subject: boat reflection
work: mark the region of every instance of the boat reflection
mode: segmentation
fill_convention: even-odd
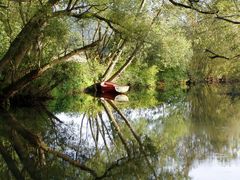
[[[100,98],[103,99],[108,100],[112,100],[118,102],[128,102],[129,100],[128,96],[124,94],[112,93],[102,93],[101,95],[100,93]]]
[[[115,92],[103,92],[95,93],[85,92],[85,93],[94,97],[100,98],[101,100],[105,99],[103,100],[111,100],[117,102],[128,102],[129,100],[128,96],[126,94]]]

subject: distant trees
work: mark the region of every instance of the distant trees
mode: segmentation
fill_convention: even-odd
[[[206,2],[204,1],[181,1],[169,0],[172,4],[178,7],[181,7],[185,17],[185,21],[187,30],[187,35],[191,38],[194,55],[192,61],[190,62],[189,73],[192,78],[197,81],[214,81],[239,80],[239,73],[240,65],[238,60],[240,51],[239,42],[239,30],[240,19],[238,15],[240,6],[239,2],[234,0],[230,1],[222,0],[214,0]]]

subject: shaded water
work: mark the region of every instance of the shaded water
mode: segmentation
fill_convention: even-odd
[[[201,87],[194,87],[189,90],[174,89],[163,92],[146,91],[129,94],[129,102],[115,102],[104,98],[100,99],[84,95],[76,97],[63,97],[45,106],[42,105],[34,108],[18,108],[7,111],[1,110],[0,117],[1,121],[0,164],[0,179],[49,179],[184,179],[240,179],[240,100],[238,96],[240,91],[236,86],[203,86]]]

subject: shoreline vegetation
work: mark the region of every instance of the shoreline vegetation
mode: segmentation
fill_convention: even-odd
[[[239,12],[237,3],[225,0],[204,2],[200,1],[178,1],[158,2],[150,3],[144,0],[135,1],[130,3],[125,0],[114,2],[110,0],[92,1],[61,1],[57,0],[31,1],[19,1],[21,2],[2,0],[0,8],[0,39],[1,43],[0,50],[0,104],[10,106],[14,99],[18,101],[26,101],[46,99],[69,93],[77,92],[96,83],[107,81],[119,84],[130,84],[135,88],[160,88],[174,84],[185,86],[201,83],[238,83],[240,78],[239,43],[240,35],[239,30],[240,18],[234,15]]]

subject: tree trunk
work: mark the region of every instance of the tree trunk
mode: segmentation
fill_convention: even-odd
[[[122,40],[124,41],[119,43],[120,45],[121,46],[117,47],[118,49],[110,58],[110,63],[104,74],[102,78],[102,81],[105,81],[109,76],[112,72],[119,59],[120,55],[121,56],[123,49],[124,45],[126,44],[126,40]]]
[[[118,71],[110,77],[107,81],[113,81],[117,79],[125,70],[132,62],[136,55],[139,50],[140,50],[141,46],[142,45],[136,45],[135,49],[134,50],[127,60],[126,61]]]
[[[40,32],[44,26],[47,20],[49,15],[48,11],[52,11],[51,10],[50,8],[59,0],[49,0],[47,4],[37,12],[23,28],[11,44],[8,50],[1,60],[0,61],[0,74],[3,70],[10,62],[17,68],[32,45],[33,40],[37,38],[40,34]]]
[[[17,92],[25,87],[31,82],[42,75],[44,72],[56,65],[66,62],[71,61],[70,57],[71,58],[74,55],[89,49],[97,45],[98,41],[97,41],[90,44],[80,48],[74,50],[64,56],[53,60],[49,63],[42,66],[41,68],[30,71],[30,72],[15,82],[7,87],[3,89],[3,94],[4,95],[0,96],[0,105],[8,99],[16,94]]]

